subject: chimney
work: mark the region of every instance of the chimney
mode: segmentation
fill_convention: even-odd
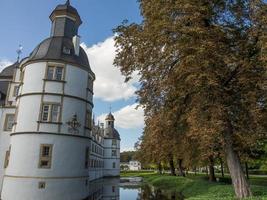
[[[80,46],[80,37],[77,35],[76,34],[73,38],[73,42],[75,54],[77,56],[79,56]]]

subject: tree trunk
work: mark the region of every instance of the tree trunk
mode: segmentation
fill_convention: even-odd
[[[249,173],[248,168],[248,164],[249,163],[245,162],[245,166],[246,178],[249,179]]]
[[[158,164],[158,173],[161,174],[162,174],[162,166],[160,161]]]
[[[234,150],[233,145],[233,140],[232,138],[233,130],[232,126],[230,122],[228,122],[228,126],[227,129],[224,134],[225,146],[226,159],[230,174],[234,188],[236,196],[236,197],[240,199],[245,198],[252,196],[252,193],[249,185],[244,174],[240,161],[240,160],[237,154]]]
[[[210,156],[209,159],[209,181],[214,182],[216,181],[215,173],[214,166],[214,160],[212,156]]]
[[[173,158],[171,158],[170,157],[169,162],[171,173],[172,176],[176,176],[175,172],[175,168]]]
[[[178,165],[178,175],[181,176],[185,177],[185,174],[183,170],[182,162],[183,160],[182,159],[178,159],[177,163]]]
[[[220,160],[221,170],[221,174],[223,178],[224,176],[224,169],[223,162],[222,158],[218,159]]]

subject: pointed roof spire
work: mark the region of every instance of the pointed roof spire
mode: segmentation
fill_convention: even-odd
[[[70,6],[70,0],[67,0],[65,4],[65,5]]]
[[[110,103],[109,109],[110,113],[109,111],[110,115],[112,112],[112,107]]]

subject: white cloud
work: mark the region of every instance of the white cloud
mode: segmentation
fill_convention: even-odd
[[[116,110],[113,114],[115,118],[115,126],[120,128],[127,129],[142,128],[144,125],[144,112],[142,108],[140,107],[139,106],[137,110],[136,107],[139,105],[136,103],[135,104],[129,105],[126,106],[117,111]],[[104,122],[107,113],[100,115],[98,118],[99,121]]]
[[[8,60],[4,59],[0,59],[0,71],[1,71],[6,67],[12,64],[12,62]]]
[[[94,86],[94,97],[106,101],[110,102],[123,99],[126,100],[134,96],[137,89],[134,84],[138,82],[137,74],[130,82],[126,83],[124,81],[125,77],[121,75],[119,68],[114,67],[113,62],[116,54],[115,42],[113,37],[109,37],[103,42],[89,47],[84,43],[81,45],[87,53],[92,70],[96,75],[96,80]]]

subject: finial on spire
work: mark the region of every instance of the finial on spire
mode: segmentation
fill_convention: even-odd
[[[70,6],[70,0],[67,0],[65,4],[68,6]]]
[[[92,121],[94,126],[95,126],[95,114],[93,113]]]
[[[109,110],[111,114],[112,111],[112,107],[110,103]]]
[[[16,50],[17,54],[17,61],[18,63],[20,59],[20,55],[22,54],[22,49],[23,49],[22,45],[19,45],[19,48]]]

